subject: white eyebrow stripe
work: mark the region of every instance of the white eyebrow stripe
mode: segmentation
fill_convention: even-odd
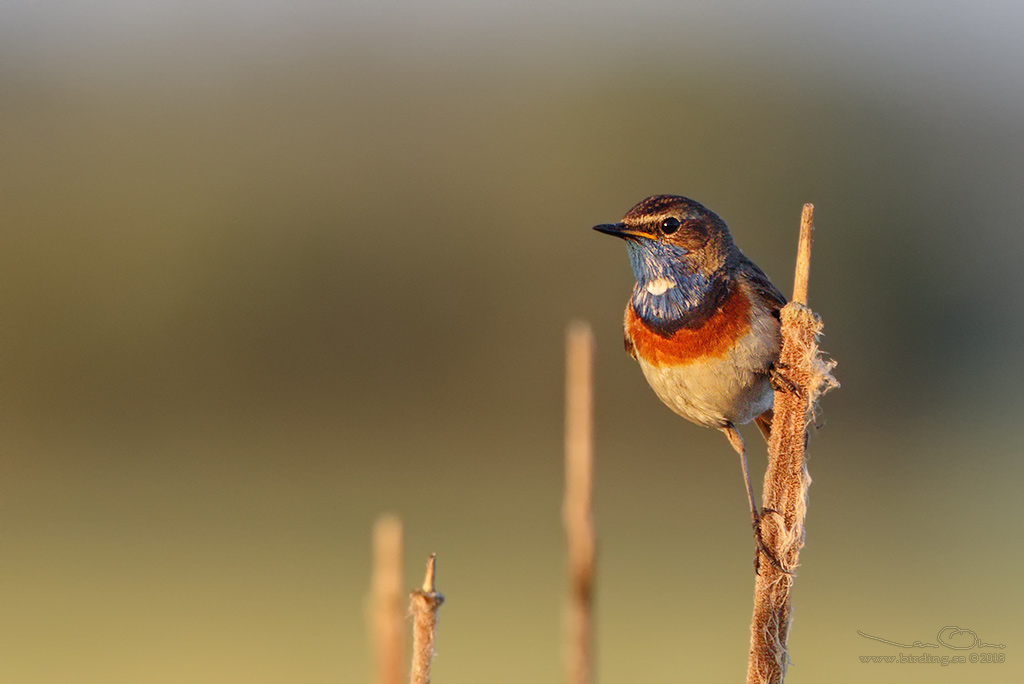
[[[675,286],[675,282],[668,278],[662,277],[658,277],[648,282],[645,287],[647,292],[655,296],[663,294],[667,291]]]

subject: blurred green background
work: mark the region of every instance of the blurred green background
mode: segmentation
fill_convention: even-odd
[[[736,460],[722,436],[687,424],[660,405],[621,346],[621,311],[632,283],[623,245],[589,231],[651,193],[684,193],[720,213],[747,254],[789,293],[801,204],[815,203],[818,227],[810,292],[844,388],[824,400],[825,427],[811,438],[809,534],[795,593],[790,682],[1019,682],[1024,672],[1021,482],[1024,291],[1024,51],[1018,37],[1024,10],[1012,3],[633,3],[440,3],[88,2],[44,5],[12,0],[0,8],[0,180],[2,184],[0,453],[0,682],[370,682],[372,672],[365,621],[372,521],[390,510],[406,521],[408,586],[417,584],[428,552],[438,551],[442,611],[435,682],[560,682],[563,557],[560,521],[563,327],[574,316],[592,321],[598,343],[595,510],[599,539],[598,666],[602,682],[740,681],[745,671],[753,576],[745,497]],[[1003,665],[864,665],[858,656],[913,652],[859,637],[858,630],[896,642],[930,641],[948,624],[1006,646]],[[764,471],[763,444],[748,428],[755,478]]]

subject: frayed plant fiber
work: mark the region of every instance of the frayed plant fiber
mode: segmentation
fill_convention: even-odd
[[[790,302],[780,312],[783,343],[778,366],[791,386],[775,391],[774,417],[769,444],[769,463],[765,478],[761,524],[761,539],[778,563],[778,568],[767,562],[761,562],[755,586],[754,613],[751,628],[751,645],[747,684],[782,684],[789,662],[787,645],[791,621],[790,608],[790,591],[804,541],[808,490],[811,480],[806,467],[807,430],[817,402],[824,393],[839,386],[831,372],[836,362],[821,358],[817,344],[822,328],[822,320],[802,303]]]

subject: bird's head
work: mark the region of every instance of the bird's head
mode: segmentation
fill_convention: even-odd
[[[642,201],[632,208],[619,223],[594,226],[595,230],[624,239],[627,243],[631,264],[639,286],[656,296],[674,287],[685,286],[688,279],[713,279],[724,267],[735,247],[726,225],[717,215],[691,199],[672,195],[655,195]]]

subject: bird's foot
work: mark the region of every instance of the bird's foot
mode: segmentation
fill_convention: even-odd
[[[791,571],[785,569],[765,543],[761,531],[761,520],[765,514],[769,514],[782,515],[772,509],[764,508],[759,516],[755,511],[752,515],[752,525],[755,541],[755,553],[754,564],[755,574],[760,574],[760,559],[762,555],[774,569],[784,574],[792,575]]]
[[[769,370],[769,379],[771,387],[775,391],[786,392],[790,394],[799,395],[803,393],[799,386],[791,379],[787,373],[789,366],[777,360]]]

